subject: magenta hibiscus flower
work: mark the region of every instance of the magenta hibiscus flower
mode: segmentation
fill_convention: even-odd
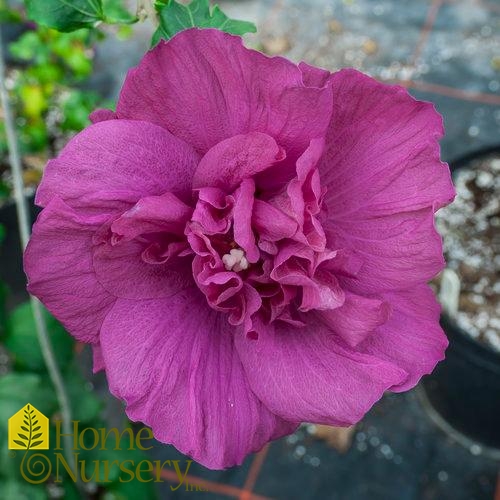
[[[386,390],[409,390],[442,359],[447,342],[438,322],[439,308],[426,283],[443,268],[441,241],[434,228],[433,214],[455,196],[448,168],[439,158],[438,140],[442,134],[442,120],[431,104],[414,100],[403,88],[384,85],[352,69],[333,73],[243,48],[241,39],[215,30],[191,29],[154,48],[126,78],[115,113],[103,110],[93,113],[93,124],[70,141],[58,158],[48,163],[35,203],[43,207],[24,258],[30,289],[78,340],[93,344],[96,370],[105,369],[111,392],[126,402],[128,417],[151,426],[158,440],[172,444],[210,469],[235,465],[270,440],[291,433],[301,421],[338,425],[357,423]]]

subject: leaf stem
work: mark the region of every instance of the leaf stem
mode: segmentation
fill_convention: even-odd
[[[26,249],[29,239],[31,225],[27,201],[24,192],[24,184],[14,119],[5,82],[5,66],[0,24],[0,97],[4,115],[4,121],[10,161],[14,184],[14,191],[22,249]],[[62,416],[62,426],[64,434],[64,450],[68,464],[75,470],[74,456],[71,452],[72,446],[71,435],[72,431],[71,426],[72,416],[70,402],[54,353],[50,340],[41,304],[35,297],[30,296],[31,304],[35,322],[37,334],[44,360],[57,397]]]

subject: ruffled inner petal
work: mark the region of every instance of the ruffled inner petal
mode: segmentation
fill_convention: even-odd
[[[236,135],[219,143],[209,150],[200,161],[193,178],[193,188],[212,187],[223,189],[228,193],[234,191],[243,180],[251,177],[267,169],[273,165],[283,160],[286,156],[284,149],[279,146],[273,138],[268,135],[258,132]]]
[[[125,212],[111,224],[111,231],[117,236],[127,241],[131,240],[142,234],[167,232],[178,235],[183,235],[185,226],[192,213],[192,208],[180,200],[173,193],[166,193],[160,196],[145,197],[138,201],[132,208]]]

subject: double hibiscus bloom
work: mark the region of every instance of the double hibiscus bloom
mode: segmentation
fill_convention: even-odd
[[[111,392],[126,402],[128,417],[151,426],[158,440],[171,444],[211,469],[235,465],[270,440],[292,433],[301,421],[345,426],[358,421],[386,390],[407,391],[443,357],[447,342],[438,324],[439,308],[426,283],[443,268],[442,245],[433,223],[434,212],[454,198],[448,167],[438,157],[443,122],[431,104],[414,100],[403,88],[384,85],[354,70],[327,71],[243,48],[241,39],[216,30],[191,29],[159,44],[128,74],[115,111],[101,110],[92,114],[93,124],[72,139],[57,158],[48,163],[35,202],[43,207],[24,258],[30,289],[79,341],[92,344],[95,370],[105,369]]]

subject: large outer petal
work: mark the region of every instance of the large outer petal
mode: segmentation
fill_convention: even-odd
[[[78,215],[56,196],[42,212],[33,227],[33,233],[24,256],[24,265],[28,280],[28,291],[40,299],[48,309],[65,327],[78,340],[86,342],[97,342],[99,329],[105,316],[116,299],[103,288],[96,278],[93,267],[91,250],[93,234],[103,222],[102,216],[86,217]]]
[[[453,199],[454,191],[447,165],[440,161],[438,140],[443,134],[442,119],[430,103],[416,101],[401,87],[384,85],[354,70],[343,70],[330,76],[330,80],[334,93],[334,107],[324,155],[319,167],[323,184],[328,190],[324,198],[325,210],[322,220],[331,248],[346,248],[361,256],[364,264],[356,280],[348,280],[355,291],[359,292],[408,288],[427,281],[440,271],[444,264],[440,238],[433,225],[433,212]]]
[[[271,413],[255,396],[249,386],[233,343],[234,328],[229,325],[226,317],[210,309],[198,289],[190,289],[165,300],[139,301],[118,300],[102,327],[101,344],[110,389],[114,395],[126,401],[128,416],[133,420],[139,420],[152,427],[155,437],[160,441],[170,443],[209,468],[223,468],[241,463],[248,453],[259,449],[268,441],[294,431],[296,425],[282,420]]]
[[[392,391],[399,392],[407,390],[415,386],[423,375],[431,373],[437,363],[443,359],[445,350],[448,344],[447,339],[439,324],[440,307],[436,300],[432,291],[427,285],[422,285],[411,290],[387,293],[383,295],[384,300],[390,302],[393,308],[393,312],[387,323],[377,328],[363,343],[358,346],[360,350],[395,363],[409,372],[409,377],[404,383],[390,387]]]
[[[367,354],[353,351],[346,344],[342,347],[337,336],[332,334],[326,326],[310,322],[307,328],[294,328],[289,325],[263,328],[256,341],[241,335],[236,336],[236,345],[252,389],[271,411],[284,419],[293,421],[298,420],[342,426],[349,425],[359,421],[375,402],[379,400],[386,389],[404,382],[408,375],[406,371],[392,362]]]
[[[69,205],[82,211],[100,213],[115,213],[129,207],[145,196],[163,195],[167,190],[182,195],[189,200],[192,178],[199,157],[192,148],[162,128],[150,123],[125,120],[108,120],[91,125],[72,139],[56,159],[49,162],[36,195],[36,204],[44,206],[57,194]]]
[[[414,100],[403,87],[385,85],[357,71],[349,69],[340,71],[332,75],[330,79],[334,95],[334,106],[326,142],[326,149],[319,168],[323,185],[329,187],[325,199],[331,218],[346,217],[355,212],[367,213],[377,216],[396,212],[416,210],[428,207],[441,207],[453,199],[454,191],[448,166],[440,161],[438,140],[443,134],[442,119],[431,103]]]
[[[302,74],[298,67],[286,59],[278,57],[270,58],[258,52],[244,48],[240,38],[212,29],[190,29],[179,33],[168,42],[162,42],[147,54],[136,68],[130,71],[123,87],[117,107],[118,118],[130,118],[149,121],[163,126],[204,154],[217,143],[234,135],[256,131],[266,133],[275,138],[278,143],[285,148],[290,156],[295,157],[306,148],[312,138],[324,136],[330,117],[332,102],[332,93],[330,87],[316,88],[304,86]]]

